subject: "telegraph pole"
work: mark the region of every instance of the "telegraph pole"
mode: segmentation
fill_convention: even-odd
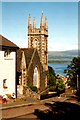
[[[78,76],[77,74],[77,91],[79,89],[79,85]]]

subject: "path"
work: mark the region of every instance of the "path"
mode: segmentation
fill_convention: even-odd
[[[24,118],[22,117],[26,118],[25,117],[27,118],[32,117],[33,118],[37,118],[37,116],[33,114],[35,110],[36,109],[40,109],[38,110],[44,111],[49,110],[49,107],[45,105],[45,103],[48,104],[52,104],[52,105],[56,102],[64,102],[65,101],[71,103],[79,104],[80,106],[80,102],[78,102],[76,98],[73,96],[74,97],[67,96],[69,97],[55,97],[43,100],[34,102],[35,103],[29,103],[12,106],[7,107],[9,106],[4,106],[2,112],[2,117],[5,118],[14,118],[14,117],[16,118],[12,120],[15,120],[17,118]]]

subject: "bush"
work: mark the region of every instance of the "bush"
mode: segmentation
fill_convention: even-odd
[[[60,93],[60,92],[65,91],[65,86],[64,82],[61,78],[57,80],[56,89],[56,91]]]
[[[65,85],[64,84],[60,84],[57,88],[57,92],[60,92],[65,90]]]
[[[6,95],[10,100],[12,98],[11,94],[6,94]]]
[[[77,90],[76,94],[75,92],[76,96],[80,97],[80,90]]]
[[[38,92],[38,90],[36,86],[32,86],[31,89],[33,91]]]
[[[32,85],[28,85],[31,90],[37,93],[38,91],[37,87]]]
[[[49,90],[50,92],[54,92],[56,90],[56,86],[50,86]]]

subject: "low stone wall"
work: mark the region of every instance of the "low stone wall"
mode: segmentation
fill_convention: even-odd
[[[24,85],[23,90],[23,94],[28,97],[31,97],[36,99],[40,99],[40,95],[37,93],[31,90],[28,86],[26,88]]]

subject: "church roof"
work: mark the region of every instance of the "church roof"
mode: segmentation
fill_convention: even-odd
[[[0,35],[0,46],[5,47],[7,47],[18,48],[18,46],[6,38],[4,36]]]
[[[22,56],[22,52],[24,51],[26,62],[26,66],[28,69],[28,66],[31,60],[34,50],[34,48],[22,48],[18,50],[17,53],[17,71],[20,72],[20,68]]]

